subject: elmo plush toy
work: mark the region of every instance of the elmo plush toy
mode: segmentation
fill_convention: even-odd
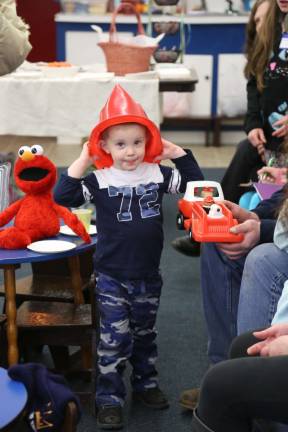
[[[56,167],[47,157],[43,156],[43,148],[39,145],[35,145],[31,147],[24,146],[19,149],[18,154],[14,169],[14,175],[16,184],[27,195],[12,204],[0,214],[0,226],[4,226],[15,217],[14,226],[9,227],[0,231],[0,248],[13,249],[24,248],[32,242],[57,235],[60,228],[59,218],[62,218],[69,227],[88,244],[91,240],[83,225],[76,216],[67,209],[55,203],[52,196],[52,189],[56,181]]]

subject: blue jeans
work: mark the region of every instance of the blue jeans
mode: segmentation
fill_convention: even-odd
[[[204,312],[208,333],[208,355],[212,365],[228,358],[228,352],[232,340],[236,335],[249,330],[270,325],[271,321],[276,310],[277,304],[282,291],[285,280],[288,279],[288,255],[279,249],[272,243],[263,244],[255,247],[247,256],[237,260],[229,260],[225,255],[221,253],[213,243],[205,243],[201,253],[201,280]]]
[[[266,327],[270,325],[276,311],[277,305],[283,289],[284,283],[288,278],[288,254],[271,243],[266,243],[256,247],[248,254],[244,268],[240,292],[238,311],[238,334],[261,327]]]

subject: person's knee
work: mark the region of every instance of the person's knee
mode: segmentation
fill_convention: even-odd
[[[246,162],[250,168],[258,161],[262,161],[258,153],[257,148],[252,145],[248,139],[245,139],[238,144],[237,149],[235,155],[238,158],[242,161],[242,163]]]
[[[262,306],[263,308],[265,298],[269,299],[270,286],[265,277],[268,268],[274,268],[273,263],[270,262],[273,253],[272,248],[275,246],[272,244],[261,244],[252,249],[247,256],[244,267],[241,284],[238,312],[238,329],[239,333],[243,333],[254,328],[255,326],[262,326],[263,322],[257,324],[254,319]],[[253,327],[247,327],[243,321],[240,327],[239,326],[240,318],[245,316],[245,322],[250,317],[249,321],[253,320]],[[252,306],[252,302],[256,302],[256,306]],[[251,309],[255,307],[255,312]],[[266,294],[264,300],[264,292]],[[249,312],[249,316],[246,314]]]
[[[199,399],[197,410],[201,419],[207,421],[213,413],[217,412],[225,407],[228,407],[232,398],[233,400],[235,396],[234,394],[236,390],[235,386],[232,384],[233,380],[233,376],[231,376],[231,366],[236,360],[225,360],[218,363],[210,368],[205,375],[201,383]]]
[[[247,361],[251,362],[251,359],[243,358],[239,358],[237,359],[230,359],[218,363],[209,369],[205,375],[201,384],[199,402],[199,407],[202,403],[202,409],[209,406],[215,409],[218,407],[228,407],[232,404],[237,403],[243,396],[246,392],[245,379],[250,378],[245,365]]]
[[[251,156],[252,155],[254,156],[258,155],[257,149],[252,145],[248,139],[245,139],[238,144],[237,148],[236,153],[243,155]]]
[[[226,377],[226,369],[227,361],[222,361],[212,366],[206,373],[202,381],[200,391],[200,403],[207,404],[213,406],[219,400],[220,394],[223,394],[222,390],[225,385]]]
[[[229,358],[231,359],[235,358],[239,358],[248,356],[247,351],[248,347],[249,347],[259,341],[253,334],[252,332],[246,332],[238,336],[232,341],[229,352]]]
[[[250,270],[254,272],[262,272],[263,270],[263,266],[262,268],[263,262],[265,257],[270,256],[271,256],[271,252],[274,247],[275,247],[274,244],[270,243],[266,243],[257,246],[252,249],[247,256],[245,263],[245,269],[246,271]]]
[[[263,271],[269,269],[273,272],[277,268],[281,270],[283,267],[283,273],[285,268],[286,269],[288,261],[288,257],[286,262],[286,258],[287,254],[283,251],[278,248],[274,243],[265,243],[257,246],[252,249],[247,256],[245,263],[244,274],[253,274],[256,278],[258,274],[263,274]],[[284,261],[282,260],[284,256]]]
[[[240,141],[237,146],[236,152],[239,151],[245,151],[251,147],[252,147],[252,146],[249,140],[247,139],[243,139],[245,140]]]

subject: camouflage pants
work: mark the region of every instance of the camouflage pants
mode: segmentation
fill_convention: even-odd
[[[157,357],[157,347],[155,341],[157,333],[155,326],[162,284],[162,279],[160,275],[151,279],[130,281],[120,281],[103,274],[99,274],[97,279],[96,294],[100,317],[100,340],[98,346],[98,364],[99,372],[96,391],[96,405],[115,404],[123,405],[126,393],[122,377],[125,367],[126,359],[130,362],[133,370],[131,378],[131,382],[134,392],[158,386],[157,372],[155,368],[155,364]]]

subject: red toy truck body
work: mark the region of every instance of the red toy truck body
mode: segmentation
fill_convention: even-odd
[[[186,229],[189,233],[190,238],[200,242],[239,242],[243,240],[243,235],[230,233],[230,228],[238,224],[237,220],[233,218],[231,211],[221,202],[224,198],[220,183],[211,181],[188,182],[184,197],[178,201],[179,212],[177,216],[177,225],[179,229]],[[208,215],[209,209],[212,203],[216,203],[221,214],[216,217]]]

